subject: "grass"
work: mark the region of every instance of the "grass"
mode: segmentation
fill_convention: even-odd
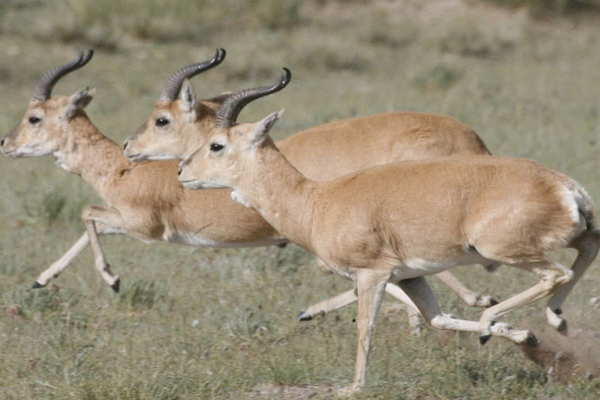
[[[272,2],[241,10],[239,1],[227,1],[233,12],[217,2],[172,1],[167,11],[157,2],[127,18],[136,3],[110,0],[46,3],[32,0],[2,2],[4,17],[0,22],[0,125],[5,133],[21,118],[37,78],[46,69],[71,59],[79,48],[97,46],[97,55],[88,66],[60,82],[54,92],[67,95],[89,84],[100,90],[87,112],[100,130],[119,143],[144,123],[167,77],[183,64],[210,58],[217,46],[226,48],[229,56],[221,66],[192,81],[200,98],[273,81],[285,65],[295,74],[289,89],[249,106],[239,118],[244,121],[256,120],[285,106],[287,112],[276,130],[279,137],[328,121],[394,110],[410,110],[452,115],[473,127],[494,153],[532,158],[573,177],[584,185],[594,199],[600,199],[600,114],[596,84],[600,79],[600,37],[595,24],[575,19],[532,20],[522,14],[472,2],[381,2],[349,1]],[[0,399],[169,399],[285,397],[284,390],[305,390],[296,394],[330,399],[337,387],[348,384],[352,376],[356,341],[355,306],[301,325],[293,317],[308,304],[352,287],[339,277],[322,275],[313,265],[312,257],[296,247],[229,250],[197,249],[160,243],[149,246],[127,237],[108,237],[101,239],[110,265],[123,281],[119,296],[106,287],[94,269],[89,249],[49,287],[35,291],[29,289],[38,274],[61,255],[85,230],[78,216],[84,205],[100,201],[80,179],[55,167],[51,159],[8,160],[0,157],[0,256]],[[525,399],[596,399],[599,382],[578,378],[565,384],[523,358],[516,346],[497,339],[480,348],[474,335],[444,335],[427,328],[421,338],[410,337],[404,314],[393,311],[386,302],[375,335],[368,390],[357,398],[372,399]],[[598,330],[600,308],[589,299],[600,297],[600,274],[597,260],[564,306],[572,329]],[[471,288],[504,299],[533,283],[533,277],[504,268],[492,276],[477,268],[459,268],[457,274]],[[432,279],[444,310],[473,319],[480,311],[469,309]],[[536,304],[507,318],[519,327],[543,326],[542,304]],[[556,255],[564,263],[569,257]]]

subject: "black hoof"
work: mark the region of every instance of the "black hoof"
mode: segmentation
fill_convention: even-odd
[[[484,265],[485,270],[490,273],[492,273],[496,271],[500,266],[501,265],[497,264],[493,263],[493,264]]]
[[[485,345],[490,339],[492,335],[490,334],[486,334],[488,335],[482,335],[479,337],[479,341],[481,345]]]
[[[38,289],[43,287],[46,286],[41,284],[37,281],[36,280],[32,286],[32,289]]]
[[[120,287],[120,279],[118,279],[111,287],[115,293],[119,293]]]
[[[308,314],[304,311],[301,311],[297,317],[298,322],[309,321],[313,319],[312,315]]]
[[[489,307],[494,306],[500,303],[499,302],[499,301],[494,298],[492,298],[490,299],[490,303]]]
[[[556,327],[556,330],[563,335],[565,335],[565,337],[568,333],[568,330],[567,321],[563,319],[562,320],[558,327]]]
[[[529,347],[537,347],[540,343],[538,339],[532,334],[526,338],[528,339],[526,340],[525,345]]]

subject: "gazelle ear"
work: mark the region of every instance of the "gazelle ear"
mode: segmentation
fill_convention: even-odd
[[[184,111],[189,112],[195,110],[196,104],[196,96],[193,87],[188,79],[183,82],[180,94],[182,108]]]
[[[95,88],[91,90],[87,87],[74,94],[70,97],[68,102],[65,108],[65,114],[68,119],[72,118],[78,110],[83,109],[90,103],[94,96],[96,92]]]
[[[257,147],[268,137],[268,133],[274,125],[284,113],[284,109],[273,113],[257,123],[249,134],[250,145],[253,147]]]

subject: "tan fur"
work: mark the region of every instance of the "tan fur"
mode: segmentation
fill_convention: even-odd
[[[535,340],[530,332],[517,330],[505,323],[494,323],[497,318],[538,299],[557,293],[574,276],[573,272],[546,258],[545,252],[569,246],[577,248],[580,252],[572,270],[584,271],[597,254],[600,241],[590,200],[580,186],[572,180],[531,161],[505,157],[456,156],[428,161],[417,161],[378,166],[329,181],[311,181],[295,168],[279,151],[267,134],[280,115],[275,113],[258,123],[215,129],[204,146],[182,165],[179,178],[188,188],[230,187],[244,203],[255,209],[284,236],[312,252],[338,273],[356,279],[359,304],[358,318],[359,342],[354,383],[344,394],[359,390],[364,386],[370,339],[386,282],[390,280],[397,282],[432,325],[440,328],[480,332],[484,341],[490,335],[507,337],[519,343]],[[443,314],[423,276],[441,272],[455,266],[490,261],[503,263],[535,273],[542,281],[530,289],[486,310],[478,322],[459,320]],[[213,144],[222,145],[221,150],[213,150]]]

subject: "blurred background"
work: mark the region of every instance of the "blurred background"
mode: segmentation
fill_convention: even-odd
[[[279,139],[307,128],[332,121],[390,111],[416,111],[450,115],[473,127],[494,154],[529,157],[576,179],[600,202],[600,0],[273,0],[251,1],[229,0],[4,0],[0,1],[0,133],[4,134],[22,118],[38,77],[53,66],[71,61],[80,49],[94,48],[97,53],[89,65],[61,80],[52,93],[66,96],[88,85],[100,90],[86,111],[96,127],[119,144],[146,121],[168,76],[182,65],[210,59],[218,46],[228,50],[224,64],[191,80],[200,99],[275,81],[285,65],[293,71],[292,83],[284,91],[247,106],[239,121],[254,121],[284,107],[287,111],[273,133]],[[81,179],[54,166],[52,158],[14,160],[0,157],[0,203],[0,399],[68,399],[327,398],[352,378],[355,349],[355,306],[301,325],[294,318],[303,307],[353,286],[347,281],[318,272],[310,255],[296,247],[230,250],[198,249],[160,243],[149,246],[130,238],[108,237],[101,239],[109,262],[124,283],[118,296],[105,286],[94,269],[89,249],[49,287],[36,291],[29,289],[38,274],[64,253],[85,230],[79,214],[86,204],[103,204]],[[390,301],[386,303],[377,329],[367,391],[359,398],[582,398],[597,399],[599,383],[584,377],[555,378],[545,369],[526,360],[515,346],[499,339],[479,348],[475,335],[443,335],[427,327],[420,338],[410,337],[405,314]],[[572,335],[584,330],[592,338],[590,354],[599,349],[600,273],[597,260],[564,306]],[[478,268],[463,267],[456,272],[470,288],[504,299],[536,282],[532,276],[505,268],[491,275]],[[520,328],[544,329],[543,303],[539,303],[507,318]],[[431,279],[445,311],[473,319],[479,315]],[[570,264],[573,254],[556,254],[557,260]],[[568,368],[577,373],[577,362]]]

